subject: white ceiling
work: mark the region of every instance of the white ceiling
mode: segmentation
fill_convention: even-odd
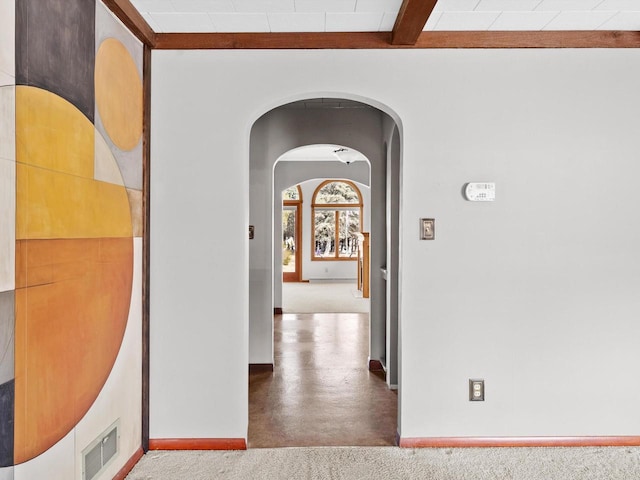
[[[311,145],[294,149],[287,152],[280,157],[277,161],[339,161],[339,159],[334,152],[340,149],[346,150],[340,154],[345,155],[349,158],[350,163],[357,161],[367,161],[366,157],[358,151],[353,149],[349,149],[338,145]]]
[[[130,0],[157,33],[176,32],[208,32],[229,33],[252,32],[323,32],[392,31],[402,0]],[[439,0],[423,30],[629,30],[640,31],[640,0]]]

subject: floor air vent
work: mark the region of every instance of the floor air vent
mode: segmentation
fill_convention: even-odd
[[[118,452],[119,437],[118,434],[118,421],[112,425],[89,445],[83,452],[83,480],[93,480],[99,476]]]

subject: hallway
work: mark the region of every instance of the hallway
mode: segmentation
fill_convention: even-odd
[[[388,389],[382,373],[367,371],[368,339],[368,313],[331,314],[291,314],[277,315],[274,320],[275,343],[275,361],[274,372],[251,373],[249,379],[250,404],[248,442],[248,448],[303,446],[372,446],[395,445],[397,425],[397,393]]]

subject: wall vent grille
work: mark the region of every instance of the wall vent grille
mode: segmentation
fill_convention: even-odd
[[[83,480],[92,480],[96,478],[105,470],[108,465],[117,455],[119,448],[118,421],[116,421],[87,447],[82,451],[83,459]]]

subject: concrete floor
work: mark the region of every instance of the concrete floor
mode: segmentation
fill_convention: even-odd
[[[249,383],[250,403],[248,442],[249,448],[304,446],[372,446],[395,445],[397,426],[397,394],[387,388],[382,372],[369,372],[367,368],[368,358],[368,314],[335,314],[287,314],[275,316],[274,323],[275,366],[273,372],[250,373]]]

